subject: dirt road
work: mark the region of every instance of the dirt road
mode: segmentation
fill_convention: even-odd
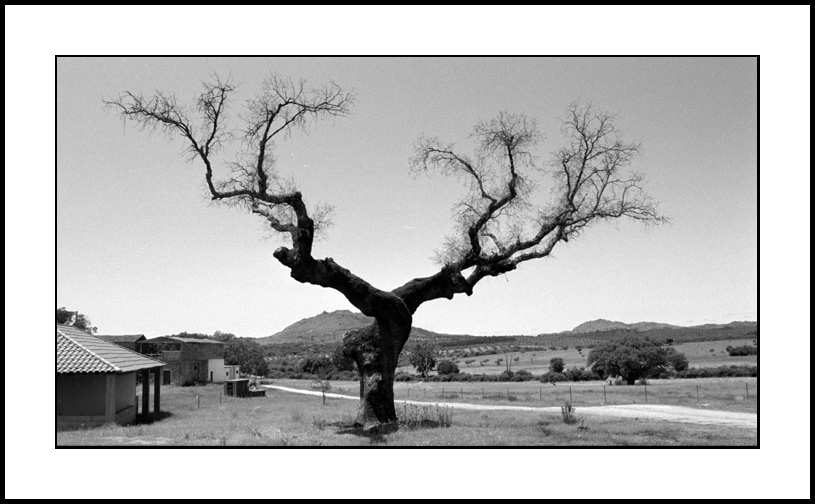
[[[629,405],[579,406],[579,414],[628,418],[637,418],[699,424],[720,425],[757,429],[757,414],[738,412],[706,410],[670,405],[659,405],[633,404]],[[450,402],[427,402],[407,400],[395,400],[396,404],[429,405],[436,405],[458,409],[483,411],[494,410],[540,412],[560,413],[560,407],[535,407],[504,405],[486,405]],[[297,389],[273,385],[263,385],[263,387],[294,393],[322,396],[322,392]],[[330,393],[326,393],[326,397],[359,401],[359,397]]]

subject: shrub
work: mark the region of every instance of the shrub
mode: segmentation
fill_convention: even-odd
[[[575,424],[579,419],[575,416],[576,410],[568,400],[565,404],[561,409],[563,422],[567,424]]]
[[[460,370],[456,363],[449,360],[444,360],[437,363],[436,367],[438,374],[443,375],[451,375],[460,373]]]
[[[550,364],[549,368],[550,372],[557,373],[563,373],[565,366],[564,360],[559,357],[555,357],[550,360]]]
[[[564,374],[560,373],[555,373],[550,371],[546,373],[541,376],[541,383],[552,383],[568,381],[568,378]]]
[[[758,351],[757,347],[745,345],[737,347],[728,346],[726,350],[730,356],[740,356],[757,355]]]
[[[499,381],[512,381],[514,374],[514,372],[508,370],[504,370],[499,376]]]
[[[407,382],[414,381],[414,376],[409,374],[404,373],[400,373],[395,376],[394,380],[396,381],[403,382]]]

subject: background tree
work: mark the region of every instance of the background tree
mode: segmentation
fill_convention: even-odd
[[[477,123],[471,135],[476,144],[470,154],[456,149],[454,145],[429,136],[419,139],[411,165],[414,172],[436,172],[465,180],[466,194],[456,205],[456,229],[436,255],[439,270],[430,276],[416,278],[390,291],[377,288],[329,258],[319,259],[312,256],[314,236],[328,223],[329,206],[309,207],[294,183],[281,177],[275,169],[274,144],[313,120],[347,115],[353,102],[353,95],[334,83],[311,89],[305,84],[271,74],[256,97],[247,102],[238,127],[229,127],[226,113],[235,86],[216,77],[203,85],[203,91],[189,108],[170,94],[158,91],[153,97],[127,91],[105,102],[125,119],[184,138],[192,158],[200,160],[211,200],[242,208],[263,218],[270,229],[285,236],[291,243],[275,250],[274,257],[289,270],[296,281],[338,290],[361,312],[375,320],[369,327],[347,332],[343,339],[344,353],[356,362],[360,373],[361,399],[356,422],[369,427],[396,421],[392,384],[399,356],[409,336],[414,312],[425,302],[462,294],[471,295],[479,281],[513,271],[523,262],[548,256],[558,243],[575,238],[595,222],[626,217],[648,223],[661,222],[653,202],[642,190],[642,175],[624,172],[640,149],[636,143],[622,142],[611,116],[593,111],[592,106],[570,106],[563,124],[566,143],[551,158],[553,199],[541,204],[533,177],[546,174],[531,151],[541,138],[535,123],[523,115],[499,113],[495,118]],[[222,148],[228,141],[231,159],[224,160]]]
[[[550,363],[549,370],[555,373],[563,373],[565,366],[564,360],[559,357],[555,357],[550,359]]]
[[[598,345],[589,352],[587,363],[595,373],[604,378],[611,376],[621,376],[629,385],[633,385],[637,379],[657,375],[665,371],[666,367],[678,364],[680,367],[687,364],[687,358],[683,359],[684,355],[677,352],[671,348],[662,346],[660,343],[643,339],[630,338],[615,342],[608,342]]]
[[[456,363],[449,360],[441,360],[436,366],[437,371],[439,375],[451,375],[460,373],[460,369]]]
[[[420,374],[423,378],[427,376],[428,372],[432,370],[436,365],[436,360],[438,357],[438,351],[435,345],[428,341],[420,341],[410,353],[409,362]]]
[[[97,327],[93,326],[89,318],[85,315],[76,311],[72,311],[68,310],[64,307],[59,307],[56,311],[56,323],[59,324],[70,325],[80,329],[91,334],[97,334]]]
[[[246,373],[257,376],[266,376],[269,372],[268,364],[264,357],[263,347],[252,338],[239,338],[233,336],[225,342],[225,346],[224,360],[226,365],[239,365],[242,373]]]
[[[687,370],[689,366],[689,362],[687,358],[684,354],[679,352],[672,348],[667,348],[668,356],[667,358],[669,366],[673,368],[674,371],[679,372]]]
[[[338,344],[333,350],[331,354],[331,360],[335,369],[338,371],[355,371],[356,367],[355,363],[352,359],[345,355],[343,351],[342,344]]]

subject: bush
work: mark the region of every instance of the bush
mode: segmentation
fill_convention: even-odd
[[[511,381],[513,380],[514,372],[506,370],[499,375],[499,381]]]
[[[561,409],[563,422],[567,424],[575,424],[578,420],[575,414],[577,410],[571,404],[568,400]]]
[[[404,373],[400,373],[396,375],[394,380],[400,382],[407,382],[414,381],[415,377],[412,375]]]
[[[586,369],[582,367],[580,368],[572,368],[564,372],[564,374],[569,381],[586,381],[601,380],[602,378],[597,374],[590,370],[586,370]]]
[[[460,370],[456,363],[449,360],[443,360],[436,365],[436,369],[439,375],[451,375],[460,373]]]
[[[555,373],[550,371],[546,373],[541,376],[541,383],[552,383],[568,381],[568,378],[564,374],[560,373]]]
[[[730,366],[722,366],[715,368],[690,368],[682,372],[675,373],[677,378],[691,378],[732,377],[758,377],[758,366],[740,366],[732,365]]]
[[[563,373],[565,366],[564,360],[559,357],[555,357],[550,360],[550,367],[549,365],[550,372],[557,373]]]
[[[758,351],[757,347],[753,346],[744,345],[744,346],[735,347],[729,346],[726,349],[730,356],[742,356],[757,355]]]

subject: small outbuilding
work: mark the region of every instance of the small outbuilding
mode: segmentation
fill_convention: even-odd
[[[159,373],[164,363],[92,335],[72,326],[57,324],[56,337],[57,359],[56,406],[57,430],[98,426],[108,423],[128,424],[135,420],[137,411],[136,396],[136,373],[142,373],[142,412],[147,413],[149,409],[149,395],[150,373],[154,373],[154,412],[160,412],[160,384]]]

